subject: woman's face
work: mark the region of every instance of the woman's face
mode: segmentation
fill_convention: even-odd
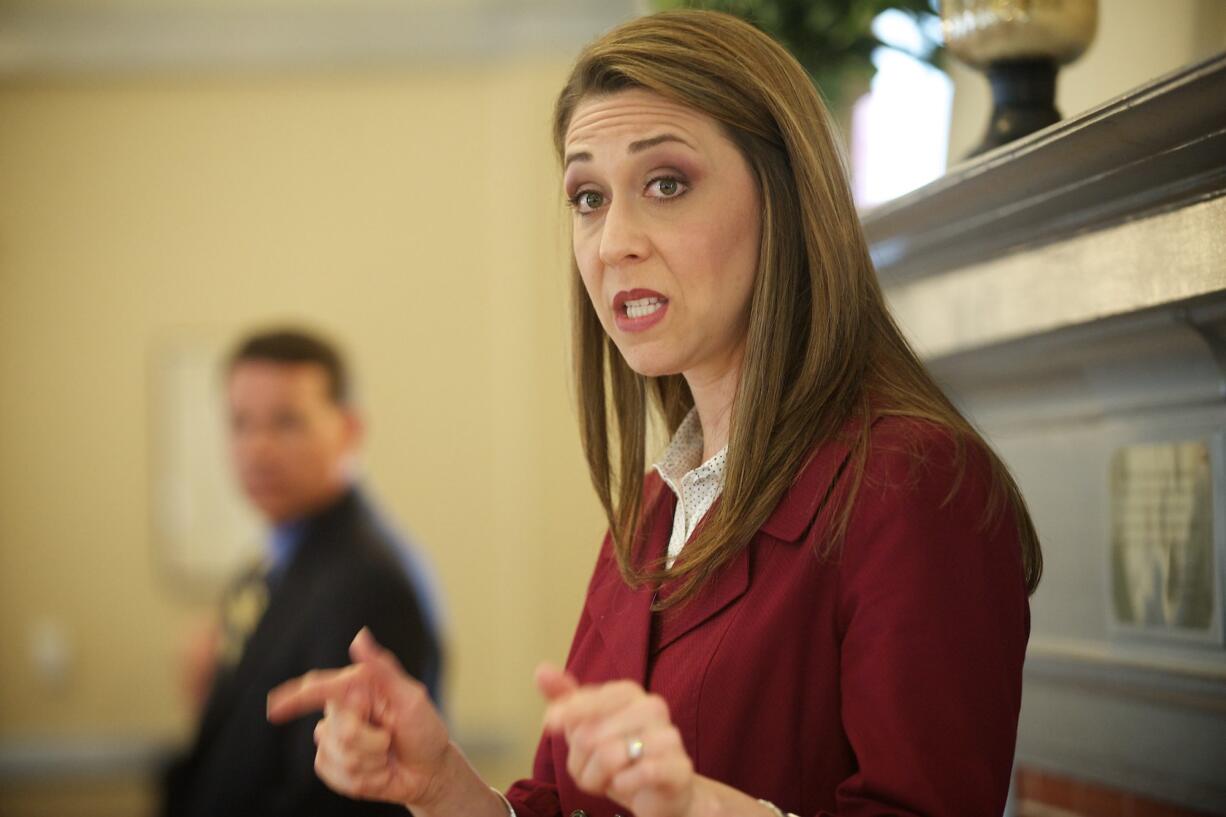
[[[573,249],[582,280],[604,328],[634,371],[650,376],[683,373],[690,377],[716,378],[739,367],[748,325],[749,305],[758,258],[760,231],[760,197],[748,164],[717,123],[704,114],[645,90],[633,89],[584,99],[575,109],[565,139],[564,188],[573,209]]]

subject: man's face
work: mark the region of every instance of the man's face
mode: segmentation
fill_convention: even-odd
[[[346,486],[348,465],[358,440],[358,422],[352,413],[333,402],[328,393],[328,376],[323,367],[308,363],[300,364],[265,361],[241,361],[232,368],[228,382],[231,451],[237,475],[249,499],[272,522],[290,521],[320,509],[339,496]]]

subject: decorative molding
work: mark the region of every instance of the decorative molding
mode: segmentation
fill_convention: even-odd
[[[896,317],[925,357],[936,359],[1148,309],[1180,303],[1226,290],[1226,196],[1218,196],[1178,209],[988,261],[941,273],[886,284],[886,293]],[[1221,157],[1226,157],[1226,145],[1223,141]]]
[[[1220,351],[1226,334],[1226,304],[1209,301],[1203,305],[1142,311],[941,358],[929,362],[934,375],[963,400],[973,402],[976,421],[991,429],[996,439],[1018,434],[1027,435],[1115,418],[1120,419],[1195,406],[1219,404],[1226,393],[1226,361]]]
[[[1226,53],[1185,67],[1095,108],[956,166],[945,176],[907,195],[868,212],[862,217],[878,270],[885,284],[894,284],[992,259],[1023,249],[1045,245],[1084,232],[1226,193],[1226,57]]]
[[[921,354],[931,362],[977,354],[1010,344],[1164,308],[1179,308],[1226,293],[1226,126],[1226,52],[1156,80],[1095,109],[959,165],[942,178],[862,217],[875,261],[894,314]]]
[[[1206,817],[1226,813],[1226,791],[1217,779],[1209,781],[1172,774],[1168,770],[1151,768],[1144,765],[1128,764],[1062,741],[1037,737],[1019,738],[1014,765],[1066,776],[1074,774],[1077,778],[1170,804],[1180,804],[1178,808],[1195,809]],[[1172,817],[1173,811],[1163,811],[1163,817]],[[1134,808],[1133,815],[1146,813]]]
[[[1171,792],[1166,792],[1167,799],[1157,799],[1134,793],[1129,786],[1121,786],[1088,779],[1079,774],[1071,774],[1066,768],[1045,769],[1023,764],[1017,769],[1014,782],[1017,795],[1016,817],[1119,817],[1124,814],[1134,817],[1208,817],[1205,811],[1177,805],[1170,800]]]
[[[1106,693],[1192,708],[1221,714],[1226,712],[1226,665],[1220,660],[1196,660],[1185,650],[1173,655],[1168,652],[1125,650],[1116,645],[1102,642],[1036,636],[1032,639],[1027,652],[1025,673],[1028,680],[1080,687],[1098,694]]]
[[[383,67],[425,63],[486,62],[514,56],[548,54],[572,55],[580,46],[608,28],[631,17],[634,9],[630,0],[553,2],[544,0],[523,5],[472,3],[426,7],[376,2],[320,6],[266,7],[238,4],[222,6],[124,6],[107,8],[15,9],[0,11],[0,80],[182,73],[194,74]]]

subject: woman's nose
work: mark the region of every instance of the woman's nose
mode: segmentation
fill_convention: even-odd
[[[615,199],[606,211],[602,226],[599,253],[602,263],[607,266],[618,266],[630,261],[642,260],[648,255],[650,245],[640,220],[641,214],[636,212],[632,206],[621,204]]]

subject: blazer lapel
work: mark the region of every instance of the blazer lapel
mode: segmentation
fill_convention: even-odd
[[[657,594],[649,587],[632,588],[626,585],[615,565],[609,568],[602,583],[591,591],[591,609],[602,611],[594,623],[610,652],[620,676],[645,684],[649,656],[652,606]],[[797,542],[811,528],[849,456],[858,418],[850,419],[835,438],[818,447],[761,528],[761,532],[783,542]],[[658,652],[732,605],[748,590],[751,574],[751,544],[742,549],[689,601],[660,614],[658,638],[654,648]],[[653,472],[644,518],[648,520],[646,554],[657,559],[664,554],[671,532],[676,497]],[[665,585],[658,592],[666,598],[676,585]]]
[[[590,610],[601,611],[593,623],[600,634],[617,669],[618,677],[633,680],[643,685],[647,683],[647,667],[653,603],[655,599],[655,589],[648,586],[633,588],[627,585],[614,562],[607,570],[603,582],[590,592]],[[647,561],[661,557],[665,552],[670,535],[675,498],[655,473],[651,473],[644,516],[646,521],[644,554]]]
[[[835,438],[817,448],[763,525],[760,531],[783,542],[796,542],[810,529],[816,517],[823,508],[834,484],[849,457],[856,421],[854,417],[846,423]],[[751,573],[752,540],[690,600],[662,614],[656,651],[662,650],[678,639],[706,622],[736,602],[748,590]],[[666,586],[660,591],[665,597],[674,587]]]
[[[258,675],[259,668],[269,659],[268,654],[275,651],[278,645],[274,634],[285,632],[286,618],[291,618],[295,609],[299,607],[299,582],[295,580],[295,573],[292,569],[278,587],[270,592],[268,605],[258,623],[245,642],[238,662],[218,679],[207,705],[201,727],[201,734],[205,739],[224,721],[239,695]]]
[[[661,613],[659,624],[659,636],[654,650],[661,651],[682,636],[701,625],[731,605],[745,593],[749,585],[749,547],[741,549],[732,560],[708,581],[694,597],[677,607],[668,609]],[[661,590],[664,596],[676,588],[674,583]]]
[[[234,602],[234,597],[249,593],[262,593],[264,597],[263,609],[258,611],[258,619],[252,622],[243,642],[229,647],[237,651],[237,656],[232,656],[230,661],[220,656],[213,685],[207,700],[201,720],[200,734],[207,737],[223,721],[245,679],[249,662],[250,647],[268,611],[271,601],[263,569],[259,566],[253,566],[243,574],[227,592],[223,604],[223,609]],[[234,634],[227,634],[228,639]]]
[[[840,432],[832,439],[819,446],[763,525],[761,531],[780,541],[795,542],[810,530],[819,513],[828,507],[828,498],[849,457],[860,418],[854,415],[843,426]],[[872,420],[870,426],[877,422],[878,417]]]
[[[349,524],[356,514],[361,512],[361,500],[356,491],[351,489],[338,502],[311,520],[284,575],[269,588],[268,604],[258,622],[244,644],[239,660],[225,675],[218,678],[206,704],[200,727],[200,741],[206,741],[223,721],[241,691],[250,685],[266,662],[279,660],[275,654],[282,641],[280,635],[292,627],[292,622],[302,605],[302,599],[310,593],[312,577],[319,572],[318,561],[326,557],[330,548],[336,546],[337,529]]]

